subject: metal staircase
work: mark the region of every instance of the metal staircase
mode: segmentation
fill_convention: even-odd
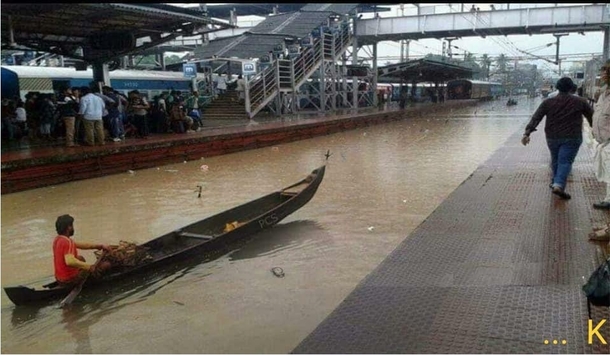
[[[248,84],[245,93],[246,111],[251,119],[275,99],[279,103],[278,107],[282,105],[279,101],[280,92],[283,98],[294,95],[305,82],[326,62],[336,63],[346,51],[352,42],[352,36],[349,25],[339,27],[325,27],[321,32],[319,37],[314,40],[311,46],[305,50],[297,57],[293,59],[277,59],[266,69],[252,78]]]

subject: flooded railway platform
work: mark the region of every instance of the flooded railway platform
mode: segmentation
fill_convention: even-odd
[[[352,112],[348,111],[329,115],[303,115],[287,116],[282,119],[275,117],[264,118],[260,121],[206,121],[204,131],[191,134],[163,134],[155,135],[146,140],[129,139],[123,142],[106,142],[105,146],[55,147],[24,149],[2,153],[2,163],[1,190],[3,194],[34,188],[140,169],[193,160],[245,150],[259,148],[338,132],[432,113],[438,110],[447,110],[476,104],[476,100],[461,100],[437,104],[416,104],[401,110],[394,105],[384,109],[371,109]]]
[[[214,260],[185,261],[161,273],[123,282],[98,292],[83,292],[70,309],[14,307],[2,293],[2,351],[14,353],[261,353],[316,352],[495,352],[530,350],[541,352],[608,352],[598,344],[586,345],[586,307],[580,285],[602,258],[599,245],[586,241],[591,224],[606,222],[607,214],[589,207],[604,191],[593,179],[589,153],[582,147],[568,189],[574,198],[564,203],[548,192],[548,156],[542,135],[534,135],[528,148],[519,145],[518,137],[540,100],[520,100],[519,106],[507,107],[499,101],[446,110],[287,143],[196,160],[16,192],[2,195],[2,286],[40,279],[52,273],[51,248],[56,217],[66,212],[75,216],[76,240],[112,244],[120,239],[141,243],[175,229],[284,187],[324,162],[324,152],[331,151],[324,180],[311,202],[273,228],[256,235],[247,243]],[[280,278],[271,271],[281,267],[285,276]],[[594,320],[605,317],[594,308]],[[203,186],[202,198],[198,198],[197,186]]]
[[[585,353],[610,354],[610,326],[599,327],[599,337],[591,330],[610,317],[608,308],[592,306],[593,327],[589,330],[586,298],[581,288],[592,272],[608,258],[607,244],[588,241],[587,235],[595,225],[603,225],[609,221],[608,213],[595,210],[591,207],[605,192],[604,187],[595,181],[591,150],[583,144],[566,187],[573,196],[568,202],[551,195],[547,184],[551,177],[548,149],[542,133],[532,135],[533,145],[523,147],[520,143],[522,130],[517,132],[464,182],[375,269],[355,289],[292,353]]]

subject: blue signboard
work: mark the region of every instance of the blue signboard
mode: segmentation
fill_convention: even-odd
[[[252,62],[243,62],[242,65],[242,73],[245,75],[255,74],[256,72],[256,68],[254,63]]]
[[[183,66],[183,71],[184,77],[191,78],[197,77],[197,67],[195,63],[184,63]]]

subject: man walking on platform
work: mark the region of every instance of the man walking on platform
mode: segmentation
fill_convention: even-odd
[[[572,167],[573,162],[582,143],[582,116],[584,115],[591,125],[593,113],[591,106],[583,99],[569,93],[576,86],[570,78],[565,77],[558,80],[556,87],[559,91],[558,96],[543,101],[534,114],[526,127],[521,141],[524,146],[530,142],[530,134],[535,131],[542,119],[546,116],[545,132],[547,143],[551,156],[551,164],[553,176],[550,186],[552,193],[563,199],[570,199],[571,197],[565,190],[567,179]]]

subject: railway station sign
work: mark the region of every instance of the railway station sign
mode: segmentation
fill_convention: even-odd
[[[254,63],[255,62],[242,62],[242,74],[244,75],[248,75],[255,74],[256,72],[256,67]]]
[[[184,63],[183,66],[183,73],[184,77],[189,78],[193,78],[197,77],[197,67],[195,63]]]

